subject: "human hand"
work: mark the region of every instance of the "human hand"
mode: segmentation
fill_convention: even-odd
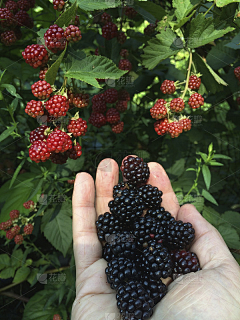
[[[196,233],[190,251],[195,252],[198,256],[202,270],[197,272],[184,275],[169,284],[167,294],[154,309],[152,320],[196,320],[226,320],[240,320],[240,268],[228,249],[223,239],[216,229],[203,218],[193,205],[187,204],[180,208],[168,177],[165,171],[159,164],[153,162],[148,164],[150,169],[150,178],[148,183],[159,188],[163,193],[162,206],[167,210],[178,220],[192,223]],[[94,181],[88,173],[81,173],[76,176],[73,197],[73,232],[74,250],[76,265],[76,297],[72,310],[72,320],[114,320],[121,319],[116,304],[116,293],[107,282],[105,272],[107,264],[105,260],[101,258],[102,254],[102,246],[98,239],[95,224],[98,216],[109,210],[108,203],[113,198],[112,193],[113,188],[118,182],[119,167],[113,159],[105,159],[98,165],[96,180],[96,199]]]

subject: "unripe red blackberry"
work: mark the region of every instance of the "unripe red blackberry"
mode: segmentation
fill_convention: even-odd
[[[14,242],[19,245],[23,243],[24,240],[23,235],[16,235],[14,238]]]
[[[49,114],[50,116],[51,114],[54,118],[58,118],[64,116],[65,116],[69,108],[69,105],[68,100],[65,96],[59,95],[54,95],[46,102],[45,103],[45,107]]]
[[[57,129],[57,130],[50,133],[47,139],[46,144],[47,142],[47,147],[49,152],[62,153],[70,149],[72,149],[72,142],[70,137],[66,132]]]
[[[2,33],[1,34],[0,38],[2,43],[7,46],[10,46],[14,44],[17,40],[15,33],[13,30],[9,30],[11,31],[6,31]]]
[[[72,180],[67,180],[67,183],[70,184],[74,184],[75,180],[76,179],[70,179]]]
[[[50,128],[49,127],[45,125],[40,125],[42,126],[38,127],[34,130],[30,132],[30,142],[33,143],[36,141],[42,141],[47,139],[47,137],[46,130]]]
[[[21,228],[17,225],[13,227],[10,229],[10,230],[13,236],[13,237],[17,235],[18,234],[19,234]]]
[[[161,91],[165,94],[172,94],[174,93],[176,89],[174,81],[166,80],[164,80],[160,88]]]
[[[117,102],[115,106],[116,110],[120,112],[124,112],[126,111],[128,106],[128,102],[126,101],[121,100],[117,101]]]
[[[25,110],[25,114],[26,113],[30,116],[34,118],[44,115],[44,107],[42,102],[40,101],[31,100],[31,101],[27,103]]]
[[[74,145],[73,145],[72,149],[67,151],[66,153],[69,158],[72,159],[77,160],[75,159],[79,158],[82,154],[81,148],[82,149],[79,143],[78,142]]]
[[[166,101],[163,99],[158,99],[154,105],[150,110],[150,111],[152,118],[156,119],[158,120],[166,117],[167,115]]]
[[[70,120],[68,126],[67,125],[68,132],[73,134],[74,137],[83,136],[87,131],[87,122],[81,118],[75,119],[74,118]]]
[[[6,28],[12,26],[16,24],[15,21],[15,19],[13,13],[7,8],[0,8],[0,25],[2,28]]]
[[[120,120],[120,115],[118,111],[114,108],[111,108],[107,111],[106,116],[106,121],[110,123],[111,124],[117,124]]]
[[[8,0],[5,5],[5,6],[8,10],[13,12],[14,15],[18,10],[18,5],[15,1],[11,0]]]
[[[188,86],[191,90],[198,90],[201,84],[201,79],[194,75],[192,75],[191,77],[190,75]]]
[[[92,104],[95,104],[97,102],[106,103],[105,99],[105,95],[102,93],[101,95],[100,93],[95,95],[92,97]]]
[[[101,16],[101,22],[105,24],[107,24],[107,23],[112,21],[112,19],[110,15],[108,13],[104,12]]]
[[[168,135],[169,133],[171,137],[174,138],[178,137],[182,132],[183,130],[183,126],[181,122],[179,121],[172,121],[174,122],[170,122],[168,128]]]
[[[61,320],[62,319],[60,315],[59,314],[56,314],[53,316],[53,320]]]
[[[96,48],[94,54],[97,56],[99,56],[99,48]]]
[[[33,67],[36,68],[40,66],[44,66],[48,61],[49,58],[48,53],[44,46],[42,45],[34,44],[26,47],[24,51],[22,53],[23,58],[24,58],[26,63],[27,63]]]
[[[112,128],[112,132],[116,133],[117,134],[121,133],[123,130],[124,126],[124,122],[122,121],[116,124],[114,124],[110,127]]]
[[[62,11],[63,10],[65,5],[65,1],[63,0],[53,0],[53,8],[58,11]]]
[[[68,155],[64,153],[52,153],[50,157],[51,162],[57,164],[65,164],[68,158]]]
[[[4,230],[5,231],[9,229],[12,225],[13,224],[12,219],[10,219],[6,221],[1,223],[0,226],[0,230]]]
[[[169,123],[167,118],[159,120],[154,123],[154,128],[157,134],[162,136],[163,135],[168,132]]]
[[[19,214],[20,214],[19,210],[11,210],[9,214],[10,218],[13,220],[18,219],[19,218]]]
[[[15,237],[14,236],[11,231],[12,230],[8,230],[6,233],[6,238],[10,240],[11,240]]]
[[[122,90],[118,92],[118,98],[119,100],[130,101],[130,95],[126,90]]]
[[[15,21],[17,22],[18,26],[23,26],[27,28],[32,29],[34,25],[33,21],[32,19],[26,11],[21,10],[17,12],[15,16]]]
[[[191,95],[189,99],[188,103],[190,107],[190,108],[195,109],[196,109],[204,105],[204,99],[199,93],[195,93]]]
[[[31,89],[34,96],[41,100],[44,100],[50,97],[50,96],[53,91],[50,84],[48,83],[44,80],[39,80],[31,86]]]
[[[31,6],[31,5],[30,1],[26,0],[18,0],[17,4],[19,9],[19,10],[28,11],[30,10]]]
[[[105,116],[101,113],[97,112],[93,112],[90,116],[88,120],[89,122],[89,123],[98,128],[100,128],[106,124],[106,120]]]
[[[175,99],[171,100],[170,105],[170,109],[175,112],[181,112],[185,107],[185,105],[183,99],[179,98],[173,98]]]
[[[37,163],[41,162],[40,161],[44,162],[50,158],[50,152],[48,151],[47,144],[45,141],[35,141],[31,146],[29,149],[29,156],[31,160]]]
[[[33,228],[34,228],[32,224],[30,223],[24,226],[24,234],[28,235],[32,234]]]
[[[56,24],[49,27],[49,28],[44,35],[45,44],[49,50],[55,53],[60,50],[64,50],[65,47],[67,42],[65,37],[64,36],[64,30],[57,25]]]
[[[121,55],[125,60],[129,55],[129,53],[127,49],[121,49],[120,53],[120,57]]]
[[[195,253],[184,250],[175,250],[171,252],[171,258],[173,262],[174,265],[173,270],[173,274],[172,276],[175,280],[178,276],[192,272],[196,272],[200,270],[201,269],[197,255]]]
[[[191,128],[191,119],[189,118],[184,118],[178,121],[182,123],[183,130],[185,131],[189,131]]]
[[[127,37],[124,32],[118,32],[117,39],[118,43],[122,44],[120,45],[124,44],[127,38]]]
[[[124,8],[124,14],[131,19],[132,18],[133,18],[137,15],[137,11],[133,8],[128,6]]]
[[[74,95],[73,101],[73,105],[78,108],[83,108],[88,106],[89,102],[89,95],[87,94],[82,93],[78,93]]]
[[[45,80],[45,76],[48,70],[48,67],[44,67],[44,68],[40,70],[39,75],[40,80]]]
[[[108,22],[107,24],[102,27],[102,35],[105,39],[110,40],[114,38],[115,37],[117,37],[118,33],[117,25],[112,22]]]
[[[156,28],[156,24],[152,23],[150,23],[144,30],[144,34],[147,35],[151,36],[151,35],[155,33]]]
[[[93,103],[92,106],[92,111],[94,112],[103,113],[105,112],[107,107],[106,108],[106,103],[102,101],[97,101]]]
[[[126,70],[130,71],[132,70],[132,66],[131,62],[127,59],[122,59],[119,61],[118,68],[121,70]]]
[[[34,209],[35,206],[34,201],[30,200],[25,202],[24,201],[23,206],[24,208],[30,210]]]
[[[64,32],[64,36],[68,42],[76,42],[81,40],[82,36],[78,26],[70,25],[69,25]]]
[[[106,103],[115,103],[118,99],[118,91],[114,88],[110,88],[108,89],[104,92],[104,96]]]
[[[240,80],[240,66],[236,67],[234,70],[234,74],[237,79]]]

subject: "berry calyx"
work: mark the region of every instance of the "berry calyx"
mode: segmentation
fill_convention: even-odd
[[[68,127],[67,125],[68,132],[73,134],[74,137],[83,136],[87,131],[87,122],[81,118],[76,119],[72,118],[69,122]]]
[[[132,70],[132,66],[131,62],[127,59],[122,59],[119,61],[118,68],[121,70],[126,70],[130,72]]]
[[[31,160],[37,163],[41,162],[40,161],[44,162],[50,158],[50,152],[48,151],[47,144],[45,141],[35,141],[31,146],[29,149],[29,156]]]
[[[57,130],[50,133],[46,141],[47,145],[47,148],[49,152],[62,153],[70,149],[72,149],[72,142],[70,137],[66,132],[57,129]]]
[[[181,112],[185,107],[185,105],[183,99],[179,98],[173,98],[175,99],[171,100],[170,105],[170,109],[175,112]]]
[[[44,46],[42,45],[34,44],[32,45],[28,45],[22,53],[22,55],[25,60],[25,62],[32,66],[32,67],[37,68],[43,66],[48,62],[49,58],[48,53]]]
[[[9,214],[11,219],[14,220],[19,218],[19,214],[20,214],[19,210],[11,210]]]
[[[90,116],[88,120],[89,122],[89,123],[98,128],[100,128],[106,124],[106,118],[103,113],[97,112],[93,112]]]
[[[66,45],[66,39],[64,35],[64,30],[57,25],[52,25],[46,32],[44,35],[45,44],[49,50],[55,53],[60,50],[64,50],[64,49]]]
[[[58,11],[62,11],[63,10],[65,5],[65,1],[63,0],[53,0],[53,8]]]
[[[189,79],[188,87],[192,90],[198,90],[200,87],[201,83],[201,79],[194,75],[191,75]]]
[[[67,151],[66,153],[69,158],[72,159],[76,160],[78,158],[82,155],[82,149],[79,143],[77,141],[76,144],[73,145],[72,149]]]
[[[110,127],[112,128],[112,132],[116,133],[117,134],[121,133],[123,130],[124,126],[124,122],[122,121],[116,124],[114,124]]]
[[[169,122],[167,118],[159,120],[154,123],[154,128],[157,134],[162,136],[163,135],[168,132],[169,124]]]
[[[234,70],[234,74],[236,78],[240,81],[240,66],[236,67]]]
[[[53,116],[54,118],[58,118],[66,115],[66,114],[69,109],[69,104],[68,100],[65,96],[59,95],[54,95],[46,102],[45,103],[45,107],[49,114]]]
[[[49,127],[44,125],[40,125],[42,126],[38,127],[34,130],[30,132],[30,142],[33,143],[36,141],[43,141],[47,139],[47,135],[46,130],[50,128]]]
[[[70,25],[69,25],[64,32],[64,36],[68,42],[75,42],[80,41],[82,37],[81,32],[78,26]]]
[[[154,105],[150,110],[150,111],[152,118],[156,119],[158,120],[166,117],[167,115],[166,101],[163,99],[158,99]]]
[[[73,100],[73,105],[78,108],[83,108],[88,106],[89,102],[89,96],[88,94],[78,93],[74,95]]]
[[[31,89],[34,96],[41,100],[44,100],[50,97],[50,96],[53,91],[50,84],[48,83],[44,80],[39,80],[31,86]]]
[[[119,102],[118,100],[115,106],[116,110],[120,112],[124,112],[126,111],[128,106],[128,102],[123,100],[119,100]]]
[[[26,113],[30,116],[34,118],[44,115],[44,107],[42,102],[40,101],[31,100],[31,101],[27,103],[25,110],[25,114]]]
[[[110,123],[111,124],[115,124],[119,122],[120,120],[120,115],[118,111],[114,108],[111,108],[107,111],[106,116],[106,121]]]
[[[21,235],[16,235],[14,239],[14,242],[19,245],[23,243],[24,240],[23,235],[19,234]]]
[[[199,93],[195,93],[191,95],[189,99],[188,103],[190,107],[190,108],[195,109],[196,109],[204,105],[204,99]]]
[[[113,88],[111,88],[107,89],[104,93],[104,98],[107,103],[115,103],[118,99],[118,92],[117,90]]]
[[[183,126],[181,122],[179,121],[172,121],[174,122],[170,122],[169,124],[167,133],[173,138],[175,138],[179,136],[182,132],[183,130]]]
[[[2,33],[1,34],[0,38],[2,43],[7,46],[10,46],[14,44],[17,40],[17,38],[15,32],[12,30],[8,31],[6,31]]]
[[[176,89],[174,81],[166,80],[164,80],[160,88],[161,91],[165,94],[172,94],[174,93]]]
[[[30,224],[25,225],[23,230],[25,235],[29,235],[32,234],[34,226],[30,223]]]
[[[107,24],[102,27],[102,35],[105,39],[110,40],[114,38],[115,36],[116,38],[118,34],[118,30],[116,24],[114,24],[114,23],[110,21],[111,22],[105,23]]]

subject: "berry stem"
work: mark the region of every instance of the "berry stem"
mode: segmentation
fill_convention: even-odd
[[[189,56],[189,61],[188,70],[187,77],[186,81],[185,88],[181,97],[183,100],[188,89],[189,80],[190,76],[191,67],[192,63],[192,52],[190,49]]]
[[[215,0],[213,4],[211,5],[213,6],[210,6],[206,12],[205,11],[204,15],[205,17],[210,10],[211,12],[211,10],[215,5]]]

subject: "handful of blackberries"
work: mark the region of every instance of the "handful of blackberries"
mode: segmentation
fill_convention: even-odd
[[[167,294],[167,287],[161,280],[170,277],[174,279],[181,275],[200,270],[200,266],[196,254],[186,250],[195,237],[195,231],[191,224],[178,221],[167,211],[161,206],[162,198],[162,193],[157,187],[147,184],[150,174],[148,165],[139,157],[128,156],[123,162],[121,169],[123,176],[127,181],[120,183],[113,188],[113,200],[108,203],[111,214],[107,212],[99,216],[96,222],[98,238],[103,243],[103,258],[107,261],[106,276],[111,288],[116,290],[117,305],[123,320],[148,319],[153,315],[153,307]]]

